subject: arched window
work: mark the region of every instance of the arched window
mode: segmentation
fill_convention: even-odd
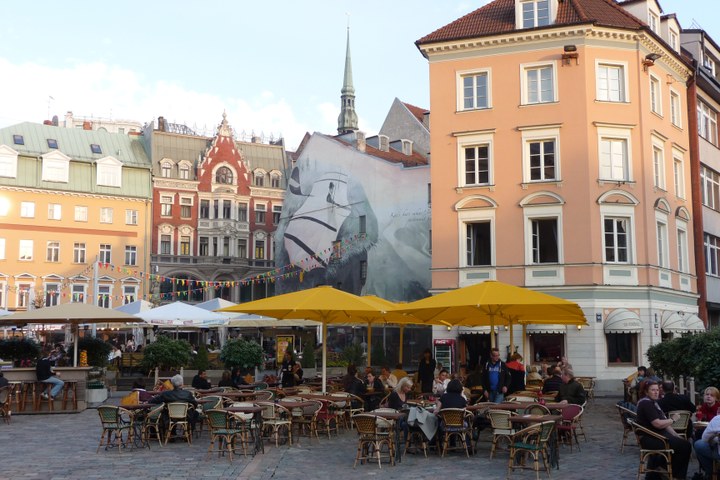
[[[233,173],[229,168],[225,167],[221,167],[217,170],[215,179],[216,183],[225,184],[233,184]]]

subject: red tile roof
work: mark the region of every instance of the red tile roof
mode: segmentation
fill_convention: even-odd
[[[403,104],[410,112],[414,116],[423,124],[425,115],[429,110],[409,104],[410,103],[403,102]]]
[[[366,144],[365,153],[392,163],[401,163],[406,167],[423,166],[428,165],[428,160],[419,153],[414,151],[411,155],[406,155],[391,148],[387,151],[383,151],[368,144]],[[328,136],[328,137],[353,148],[357,148],[354,142],[350,142],[337,137]]]
[[[416,45],[495,35],[515,31],[515,0],[496,0],[415,41]],[[558,26],[589,23],[604,26],[629,29],[639,29],[645,27],[644,23],[625,10],[613,0],[565,0],[558,4],[556,23],[537,29],[553,28]]]

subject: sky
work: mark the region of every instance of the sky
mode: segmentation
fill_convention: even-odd
[[[287,149],[294,150],[306,132],[336,133],[340,103],[348,24],[359,128],[372,136],[379,130],[394,98],[429,109],[428,64],[413,43],[421,37],[486,4],[488,0],[318,0],[214,1],[166,0],[111,2],[85,1],[5,0],[0,33],[0,127],[26,121],[39,122],[71,110],[76,117],[126,119],[146,123],[163,115],[169,122],[186,124],[199,133],[213,134],[225,111],[236,132],[284,138]],[[707,14],[718,0],[659,0],[666,14],[676,12],[683,28],[702,27],[720,43],[720,16]]]

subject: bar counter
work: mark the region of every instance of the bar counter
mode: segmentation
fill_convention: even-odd
[[[62,390],[57,396],[53,403],[53,408],[50,412],[49,400],[44,400],[40,402],[39,408],[35,408],[35,404],[31,397],[31,390],[26,393],[24,403],[22,397],[21,385],[29,386],[37,381],[36,372],[34,368],[3,368],[2,371],[5,377],[11,384],[15,384],[15,390],[13,394],[12,411],[13,415],[26,414],[69,413],[75,413],[88,409],[87,388],[88,374],[92,367],[55,367],[54,370],[60,374],[59,378],[66,383]],[[72,393],[68,393],[68,399],[63,409],[63,398],[69,382],[76,382],[77,409],[72,400]],[[39,397],[40,392],[34,394]]]

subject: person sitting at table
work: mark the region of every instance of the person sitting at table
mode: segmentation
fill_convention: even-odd
[[[221,379],[218,384],[218,387],[231,387],[231,388],[235,387],[235,385],[232,380],[231,372],[228,370],[224,370],[222,374]]]
[[[433,385],[432,392],[436,395],[440,395],[444,394],[448,385],[450,381],[449,377],[449,373],[446,369],[442,369],[434,380]]]
[[[194,431],[195,425],[199,415],[197,411],[198,402],[190,391],[185,390],[182,388],[184,384],[182,375],[178,374],[169,379],[173,389],[164,391],[159,394],[154,396],[148,400],[148,403],[155,404],[159,404],[177,402],[184,402],[192,405],[194,408],[188,410],[187,419],[190,425],[191,432]]]
[[[394,389],[397,385],[399,380],[395,375],[390,372],[388,367],[384,366],[381,369],[381,373],[380,378],[384,386],[388,388]]]
[[[555,398],[556,402],[583,405],[586,399],[586,393],[582,385],[578,382],[575,379],[573,371],[569,368],[565,368],[562,372],[561,377],[563,383],[559,388],[557,396]]]
[[[672,457],[672,470],[674,479],[685,479],[687,472],[691,451],[691,446],[690,442],[678,436],[671,426],[676,418],[667,418],[657,403],[659,396],[660,387],[655,381],[647,380],[641,383],[638,390],[639,398],[637,405],[637,423],[641,426],[649,429],[667,439],[673,452]],[[647,435],[640,437],[641,447],[647,449],[660,449],[664,448],[663,442]],[[658,468],[664,460],[655,454],[648,461],[648,468]],[[646,479],[655,478],[660,478],[659,474],[653,472],[656,476],[646,475]]]
[[[718,443],[720,439],[720,416],[715,416],[704,430],[700,439],[695,441],[694,446],[695,453],[702,470],[705,474],[705,478],[709,479],[713,477],[713,461],[720,461],[720,446]]]
[[[543,385],[542,392],[544,394],[551,392],[557,392],[563,383],[561,376],[561,372],[559,368],[555,366],[550,366],[552,367],[548,367],[548,371],[549,377],[545,381]]]
[[[403,368],[402,363],[398,363],[395,365],[395,369],[390,374],[396,377],[398,381],[403,378],[408,376],[408,374]]]
[[[703,395],[703,403],[697,407],[696,415],[697,421],[704,421],[708,422],[718,415],[718,410],[720,407],[720,391],[715,387],[710,386],[705,389]]]
[[[695,406],[690,400],[688,396],[680,394],[676,392],[674,382],[670,381],[665,381],[661,383],[663,395],[657,402],[667,417],[670,411],[681,410],[685,410],[690,412],[694,412]],[[688,438],[692,438],[694,429],[692,422],[689,420],[686,434]]]
[[[196,375],[193,378],[191,385],[193,388],[201,390],[207,390],[212,388],[210,382],[207,378],[207,373],[205,369],[200,369]]]
[[[133,382],[132,391],[138,392],[138,402],[143,403],[148,402],[152,397],[153,395],[147,391],[143,379],[138,379]]]
[[[50,345],[46,345],[41,356],[36,365],[36,373],[37,381],[39,382],[52,384],[53,386],[50,393],[51,399],[55,399],[62,389],[64,385],[64,382],[58,378],[60,376],[59,372],[55,372],[54,368],[49,358],[52,352],[52,348]],[[48,394],[44,392],[40,395],[44,399],[48,399]]]
[[[353,364],[349,364],[347,368],[347,374],[342,379],[343,390],[348,393],[358,396],[364,395],[367,391],[365,383],[357,376],[357,367]],[[351,402],[353,408],[359,408],[360,406],[358,401],[355,400]]]
[[[408,398],[413,386],[412,380],[408,377],[399,380],[396,386],[388,397],[387,404],[388,407],[396,410],[400,410],[406,407]]]
[[[5,378],[3,372],[0,371],[0,388],[6,387],[9,385],[9,381]]]
[[[436,402],[436,406],[434,412],[437,414],[442,408],[465,408],[468,402],[462,394],[463,390],[462,384],[459,380],[455,379],[449,382],[445,391]]]
[[[536,366],[533,365],[529,367],[529,371],[527,375],[527,381],[530,382],[542,382],[543,379],[538,370]]]
[[[244,385],[248,385],[248,383],[243,376],[239,367],[235,367],[232,371],[231,376],[232,386],[236,388],[240,388]]]
[[[367,411],[372,411],[379,407],[380,400],[384,397],[384,387],[379,377],[375,376],[374,372],[371,368],[366,377],[366,394],[365,403]],[[368,395],[369,393],[373,393],[373,395]]]

